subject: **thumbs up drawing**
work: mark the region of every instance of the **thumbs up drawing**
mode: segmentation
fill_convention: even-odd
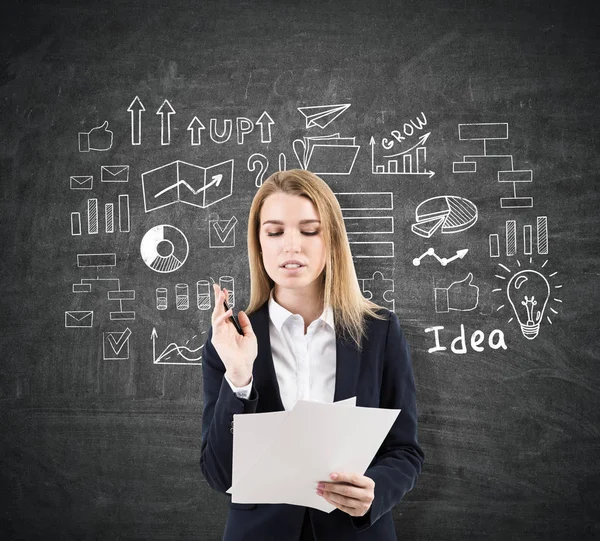
[[[95,127],[88,132],[79,132],[79,152],[89,152],[90,150],[99,151],[104,151],[108,150],[112,147],[113,139],[113,132],[108,129],[108,121],[105,121],[101,126]]]
[[[435,308],[437,313],[446,313],[451,310],[462,311],[471,311],[478,307],[479,287],[472,284],[473,274],[469,273],[463,280],[454,282],[447,288],[434,288],[435,298]]]

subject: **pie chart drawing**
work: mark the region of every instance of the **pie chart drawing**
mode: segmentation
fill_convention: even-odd
[[[446,196],[439,196],[428,199],[419,204],[415,211],[416,223],[411,226],[413,233],[425,238],[430,238],[436,231],[440,230],[444,234],[449,234],[461,232],[473,226],[477,220],[478,216],[478,211],[476,206],[469,200],[461,197],[448,195]]]
[[[162,273],[169,273],[177,270],[183,265],[187,258],[189,251],[189,245],[186,237],[182,231],[173,226],[164,224],[154,227],[147,232],[142,239],[140,246],[140,250],[143,261],[148,267],[157,272]]]

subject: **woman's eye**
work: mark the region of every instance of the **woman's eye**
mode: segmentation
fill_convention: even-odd
[[[320,232],[318,231],[302,231],[302,235],[303,234],[307,236],[312,236],[316,235]],[[267,232],[266,235],[270,237],[279,236],[284,233],[281,231],[277,231],[279,232]]]

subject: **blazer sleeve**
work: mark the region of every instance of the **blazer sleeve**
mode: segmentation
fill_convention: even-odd
[[[390,311],[384,354],[380,402],[380,408],[401,409],[400,413],[364,475],[375,481],[374,498],[370,510],[362,517],[351,517],[353,526],[359,531],[365,530],[391,509],[415,486],[417,478],[421,471],[424,460],[424,454],[417,440],[417,418],[415,385],[409,349],[396,314]]]
[[[202,472],[210,487],[224,494],[232,485],[233,422],[233,414],[250,413],[256,413],[258,398],[258,394],[253,384],[248,400],[237,397],[225,379],[225,366],[211,342],[212,332],[212,326],[203,349],[202,364],[203,386],[202,439],[201,447],[200,466]]]

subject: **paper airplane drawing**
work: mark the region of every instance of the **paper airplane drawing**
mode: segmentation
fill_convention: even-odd
[[[303,114],[306,120],[306,129],[316,126],[324,129],[347,109],[352,104],[337,104],[335,105],[312,106],[300,107],[299,106],[298,111]]]

